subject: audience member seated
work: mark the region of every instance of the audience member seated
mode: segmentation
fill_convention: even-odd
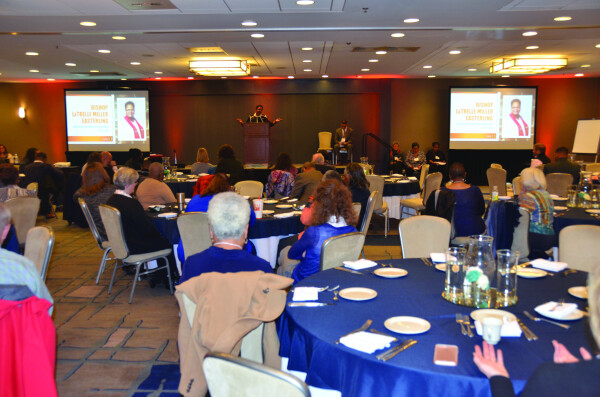
[[[112,185],[104,167],[98,162],[88,163],[85,171],[82,177],[82,187],[76,191],[73,196],[74,201],[77,201],[79,197],[83,198],[91,214],[97,229],[103,240],[107,240],[106,232],[98,208],[99,204],[105,204],[115,191],[116,187]]]
[[[552,163],[545,164],[543,170],[545,175],[552,173],[565,173],[573,175],[573,184],[578,184],[580,175],[581,167],[579,164],[572,162],[568,160],[569,150],[564,146],[556,149],[554,157],[555,161]]]
[[[315,169],[315,164],[311,162],[306,162],[303,167],[303,172],[297,175],[295,179],[293,188],[289,196],[292,198],[298,198],[299,202],[306,203],[310,200],[309,199],[316,187],[320,182],[323,174]]]
[[[312,157],[312,161],[315,165],[315,169],[323,174],[330,170],[335,170],[334,167],[325,164],[325,159],[322,153],[314,153]]]
[[[8,152],[6,147],[2,144],[0,144],[0,163],[8,163],[13,164],[14,162],[14,156]]]
[[[118,168],[115,161],[113,161],[113,158],[111,153],[107,151],[103,151],[101,154],[101,163],[108,175],[111,182],[111,184],[114,176],[114,174],[118,169]]]
[[[600,388],[600,359],[591,355],[587,349],[580,347],[579,352],[583,361],[571,354],[565,346],[554,339],[552,343],[554,348],[553,362],[543,363],[535,369],[519,395],[521,397],[560,397],[568,396],[587,397],[593,397],[598,396]],[[503,352],[499,349],[495,351],[493,346],[487,344],[484,340],[482,348],[476,345],[472,360],[482,373],[489,378],[491,390],[493,397],[510,397],[515,396],[514,389],[504,362]],[[590,273],[588,284],[590,311],[590,323],[591,333],[596,344],[600,344],[600,285],[600,266]],[[513,359],[518,360],[518,356]]]
[[[364,173],[363,167],[357,163],[351,163],[346,167],[344,175],[347,182],[347,184],[352,196],[352,202],[361,203],[361,209],[358,218],[358,223],[359,227],[362,223],[369,197],[371,193],[369,189],[370,185]]]
[[[148,177],[143,180],[139,185],[136,191],[136,196],[138,200],[142,205],[145,211],[151,205],[157,205],[176,202],[176,199],[172,191],[167,184],[163,182],[164,174],[162,165],[155,162],[150,164]]]
[[[551,162],[550,158],[545,154],[546,148],[545,144],[540,143],[536,143],[533,148],[533,158],[542,162],[542,164],[547,164]]]
[[[219,161],[215,170],[215,173],[221,173],[229,175],[229,183],[232,185],[242,180],[244,176],[244,168],[241,162],[235,158],[235,154],[232,146],[228,144],[224,144],[219,148],[218,153],[218,157]]]
[[[269,175],[265,189],[267,198],[274,198],[288,197],[290,194],[294,185],[294,181],[297,170],[291,163],[290,156],[286,153],[280,153],[273,168],[273,170]]]
[[[99,152],[91,152],[88,156],[86,163],[84,164],[82,168],[81,175],[83,176],[84,173],[89,163],[100,162],[102,161],[101,153]]]
[[[44,282],[41,278],[35,264],[23,256],[7,250],[0,248],[0,284],[5,285],[26,285],[32,293],[38,297],[46,300],[53,304],[53,300]],[[0,245],[9,233],[11,216],[10,211],[0,202]],[[49,314],[52,315],[53,307],[52,305],[49,310]]]
[[[546,180],[542,171],[537,168],[526,168],[521,173],[521,189],[519,197],[519,206],[530,212],[530,220],[529,237],[530,253],[529,258],[534,259],[542,257],[547,258],[545,252],[555,246],[557,242],[553,227],[553,201],[546,189]]]
[[[420,146],[417,142],[413,142],[411,146],[411,150],[407,155],[405,163],[407,167],[407,175],[412,176],[419,177],[423,165],[426,164],[426,157],[424,153],[420,150]]]
[[[389,169],[392,173],[399,174],[405,174],[406,170],[405,161],[406,157],[404,153],[400,151],[399,144],[397,141],[394,141],[392,145],[392,149],[390,150],[389,157],[388,161]]]
[[[482,217],[485,211],[485,202],[481,191],[477,186],[473,186],[465,182],[466,173],[463,164],[457,162],[452,164],[449,171],[449,176],[451,183],[441,189],[453,192],[455,196],[454,215],[454,219],[455,237],[461,237],[482,234],[485,230],[485,223]]]
[[[319,271],[320,265],[320,256],[323,243],[329,238],[339,235],[357,231],[355,227],[357,220],[352,204],[352,196],[345,185],[336,180],[328,180],[319,184],[314,194],[314,200],[311,206],[312,210],[311,226],[307,228],[303,235],[295,244],[282,250],[280,254],[278,274],[293,278],[297,282]]]
[[[4,163],[0,165],[0,182],[2,186],[0,189],[0,202],[4,202],[15,197],[24,196],[36,196],[36,192],[25,189],[18,186],[19,182],[19,172],[15,165]]]
[[[129,159],[126,161],[125,166],[131,168],[135,170],[141,170],[142,168],[143,158],[143,154],[141,150],[136,148],[132,148],[130,149],[129,150]]]
[[[161,235],[145,212],[139,201],[130,196],[135,190],[139,176],[138,172],[131,168],[127,167],[122,167],[115,173],[114,182],[116,189],[115,193],[108,199],[107,204],[120,211],[123,228],[124,237],[130,254],[141,254],[171,248],[171,245],[165,237]],[[162,280],[168,289],[168,281],[166,269],[152,274],[151,283],[152,287],[157,281]],[[175,263],[175,259],[172,254],[169,258],[169,263],[171,267],[171,275],[173,279],[177,279],[178,271]]]
[[[432,142],[432,149],[427,152],[426,156],[426,160],[429,165],[429,173],[440,172],[444,175],[446,174],[446,157],[444,153],[440,150],[440,146],[439,142]]]
[[[22,162],[22,170],[24,170],[24,167],[34,162],[35,160],[35,155],[40,151],[36,148],[33,147],[28,149],[23,157]]]
[[[228,273],[255,271],[262,271],[269,274],[273,270],[268,262],[247,252],[243,247],[248,235],[249,219],[252,211],[246,199],[233,192],[226,192],[215,195],[208,207],[208,219],[211,238],[213,242],[211,247],[202,252],[193,255],[188,258],[183,267],[180,283],[202,274],[211,272]]]
[[[204,174],[208,174],[211,169],[216,166],[210,163],[209,162],[209,156],[207,151],[204,147],[198,148],[196,162],[191,165],[191,174],[196,175]]]
[[[302,211],[300,219],[302,224],[306,226],[310,226],[312,217],[312,196],[309,201],[305,206]],[[344,183],[341,174],[335,170],[329,170],[322,176],[322,182],[329,180],[336,180],[341,183]],[[304,232],[303,230],[297,237],[299,240]]]
[[[40,213],[48,218],[55,217],[54,211],[50,200],[52,196],[56,197],[63,187],[64,181],[64,174],[52,165],[47,163],[47,155],[43,152],[36,153],[34,162],[26,166],[24,172],[26,176],[24,182],[27,185],[33,182],[38,182],[38,196],[41,200],[40,207]]]

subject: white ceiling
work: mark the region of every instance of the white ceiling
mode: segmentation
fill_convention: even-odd
[[[576,73],[600,77],[600,0],[316,0],[313,6],[298,6],[295,0],[152,0],[147,3],[137,0],[0,0],[0,81],[30,81],[36,79],[98,80],[103,79],[185,78],[189,77],[188,62],[195,56],[187,48],[206,46],[220,46],[228,56],[252,60],[252,75],[272,77],[320,78],[323,73],[333,77],[379,76],[402,77],[449,77],[488,76],[492,60],[517,55],[561,55],[568,58],[569,67],[548,74],[572,76]],[[399,51],[381,55],[374,55],[375,47],[399,47]],[[251,28],[241,26],[243,20],[255,20],[259,25]],[[149,10],[127,9],[135,2],[146,5]],[[95,21],[96,27],[80,27],[80,21]],[[572,21],[554,22],[557,16],[571,16]],[[536,30],[538,36],[524,37],[522,32]],[[421,22],[409,24],[402,21],[413,16]],[[252,39],[250,33],[263,33],[265,38]],[[393,32],[405,33],[403,38],[390,37]],[[527,45],[539,45],[538,50],[525,50]],[[25,51],[37,51],[39,56],[26,56]],[[460,49],[461,55],[450,55],[449,50]],[[112,40],[113,35],[125,36],[126,40]],[[98,49],[108,49],[112,53],[100,54]],[[400,49],[411,47],[417,51],[405,52]],[[312,51],[301,51],[306,46],[314,47]],[[76,63],[76,67],[64,66],[68,62]],[[360,53],[356,47],[371,49]],[[368,59],[379,59],[378,63],[369,63]],[[138,66],[130,65],[132,61],[141,62]]]

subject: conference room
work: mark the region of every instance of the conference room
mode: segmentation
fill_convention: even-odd
[[[142,150],[144,158],[169,162],[166,185],[189,201],[202,176],[189,172],[200,148],[206,148],[210,165],[219,165],[219,148],[228,143],[245,170],[243,179],[264,184],[260,194],[239,193],[252,199],[262,195],[279,153],[286,152],[299,172],[320,151],[327,164],[343,175],[348,162],[362,163],[372,187],[384,181],[374,199],[374,213],[367,223],[355,227],[365,235],[360,256],[378,264],[356,274],[333,269],[313,274],[292,287],[339,288],[317,294],[321,307],[288,307],[295,294],[287,293],[276,324],[283,363],[276,368],[299,376],[313,395],[493,395],[486,377],[473,362],[472,353],[483,337],[463,335],[455,314],[468,315],[479,307],[462,306],[444,299],[445,273],[425,263],[432,258],[422,252],[410,256],[400,240],[399,221],[415,218],[414,201],[421,206],[427,171],[412,177],[389,171],[392,142],[407,156],[414,141],[425,154],[435,141],[446,158],[445,173],[455,161],[466,168],[465,182],[481,189],[488,207],[508,206],[510,200],[493,200],[486,170],[499,163],[506,174],[501,190],[531,164],[533,144],[542,143],[552,161],[557,148],[566,147],[576,163],[597,163],[598,144],[584,144],[575,152],[575,141],[595,134],[594,119],[600,119],[599,6],[583,2],[544,5],[523,1],[485,2],[470,0],[448,6],[432,0],[415,4],[390,0],[366,4],[355,1],[256,1],[218,0],[210,2],[162,1],[141,6],[123,1],[102,0],[93,4],[26,0],[0,9],[0,20],[5,34],[0,35],[0,144],[21,163],[28,148],[38,148],[65,176],[64,188],[54,202],[57,218],[38,217],[34,225],[53,230],[55,240],[44,281],[55,304],[51,320],[56,332],[55,382],[59,395],[162,395],[182,393],[178,337],[182,308],[169,290],[117,268],[109,259],[100,271],[103,254],[73,193],[81,184],[81,170],[91,151],[110,152],[117,168],[123,168],[133,147]],[[576,267],[576,272],[551,272],[539,279],[518,278],[518,303],[501,309],[514,315],[539,338],[503,337],[497,346],[505,352],[505,364],[516,392],[522,391],[536,367],[552,360],[554,338],[579,358],[578,347],[590,349],[587,318],[559,322],[570,329],[528,319],[522,311],[547,319],[533,309],[551,300],[577,306],[578,312],[592,314],[594,305],[567,292],[588,282],[587,271]],[[282,245],[305,229],[300,213],[304,203],[263,197],[263,216],[248,228],[248,238],[258,256],[275,268]],[[334,342],[342,336],[361,327],[369,319],[371,328],[395,338],[390,349],[410,339],[418,342],[385,362],[376,358],[385,348],[369,354]],[[180,205],[176,201],[146,215],[172,248],[182,241]],[[600,223],[592,207],[557,210],[554,220],[560,232],[571,225]],[[390,330],[385,320],[400,316],[419,318],[431,324],[429,330],[411,335]],[[458,364],[451,368],[432,363],[437,344],[458,345]],[[352,147],[334,156],[337,131],[346,120]],[[366,288],[378,294],[362,302],[345,298],[347,288]],[[574,251],[591,251],[595,244],[578,243]],[[323,131],[331,134],[324,148],[318,136]],[[387,279],[371,272],[400,274],[405,276]],[[567,208],[563,193],[552,205]],[[443,253],[449,244],[429,251]],[[270,122],[254,123],[261,114]],[[577,125],[591,126],[580,135]],[[441,187],[450,176],[442,175]]]

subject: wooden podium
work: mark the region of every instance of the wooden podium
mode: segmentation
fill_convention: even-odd
[[[243,123],[244,133],[244,163],[269,163],[270,157],[270,123]]]

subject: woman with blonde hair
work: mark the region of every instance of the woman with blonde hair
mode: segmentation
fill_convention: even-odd
[[[196,175],[209,173],[209,170],[216,166],[209,163],[209,156],[207,151],[204,147],[200,147],[197,152],[197,158],[195,163],[191,165],[191,174]]]

